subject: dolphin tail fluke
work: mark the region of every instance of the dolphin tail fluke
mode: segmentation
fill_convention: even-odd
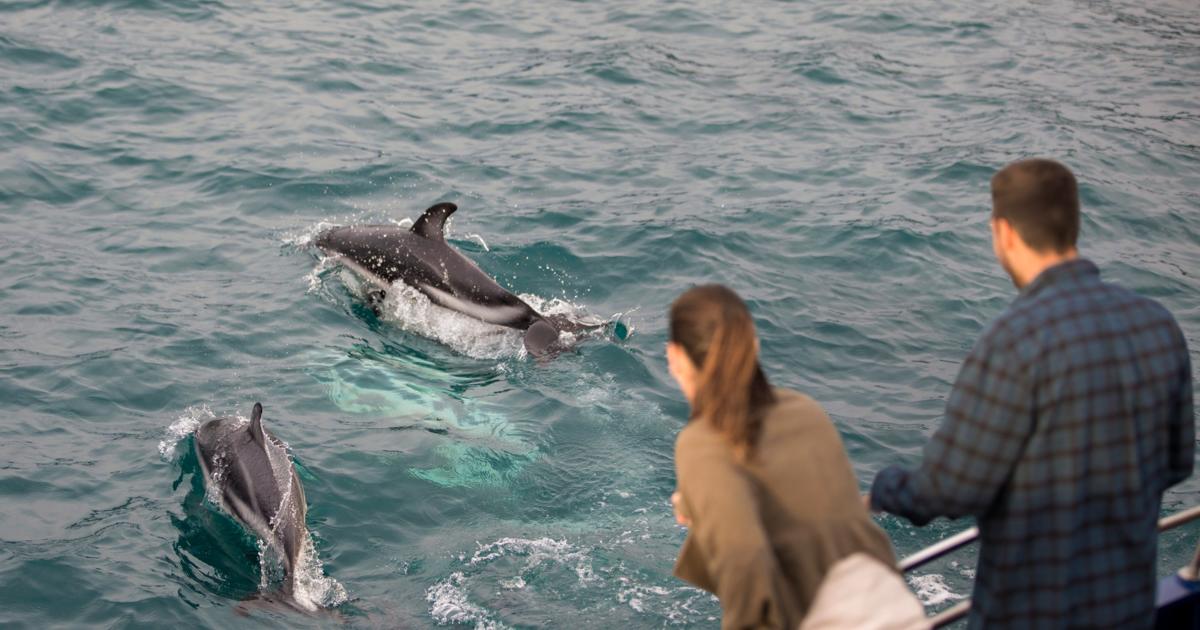
[[[534,356],[544,356],[551,353],[559,337],[559,330],[545,319],[537,319],[526,331],[524,338],[524,344],[527,351]]]

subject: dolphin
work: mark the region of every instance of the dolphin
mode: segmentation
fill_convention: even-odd
[[[309,535],[305,525],[306,501],[301,483],[281,441],[262,426],[262,404],[255,403],[249,424],[234,418],[222,417],[207,422],[198,428],[194,437],[194,443],[209,496],[215,498],[223,509],[273,549],[281,560],[285,570],[284,594],[290,599],[295,591],[295,582],[301,556]]]
[[[564,317],[542,315],[521,299],[502,287],[471,260],[446,242],[444,232],[446,219],[457,210],[456,204],[445,202],[430,206],[409,229],[393,225],[367,225],[334,227],[318,235],[314,244],[326,254],[351,269],[377,287],[372,297],[380,300],[397,280],[419,290],[435,304],[489,323],[525,331],[524,345],[533,356],[545,356],[560,348],[560,333],[593,330],[602,326],[575,322]]]

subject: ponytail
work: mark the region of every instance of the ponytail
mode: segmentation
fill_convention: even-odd
[[[699,370],[690,418],[706,421],[729,441],[739,459],[745,461],[751,458],[760,434],[766,408],[776,400],[758,361],[757,340],[753,321],[745,304],[732,290],[717,284],[693,288],[678,298],[671,308],[671,341],[681,344]]]

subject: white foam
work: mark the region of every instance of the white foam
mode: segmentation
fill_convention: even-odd
[[[522,333],[516,330],[483,322],[470,316],[435,305],[421,292],[403,283],[395,283],[389,291],[381,309],[384,319],[406,331],[441,342],[462,354],[479,359],[499,359],[525,356]]]
[[[325,574],[324,567],[319,558],[310,532],[306,537],[295,568],[293,598],[301,605],[310,610],[335,607],[347,601],[349,596],[343,585],[333,578]]]
[[[430,603],[430,613],[438,624],[465,624],[474,623],[476,630],[488,630],[504,628],[503,624],[493,619],[486,609],[470,602],[466,590],[466,576],[461,572],[453,572],[448,579],[433,585],[426,592],[426,601]]]
[[[205,405],[200,405],[187,408],[182,415],[173,421],[167,428],[164,436],[158,444],[158,451],[162,458],[169,461],[173,459],[179,442],[196,431],[202,423],[215,417],[211,410]]]
[[[547,564],[564,566],[574,572],[580,585],[585,586],[597,580],[588,551],[576,547],[565,540],[546,538],[530,539],[506,537],[487,544],[480,544],[469,560],[462,556],[458,558],[466,563],[467,571],[454,571],[448,578],[433,585],[426,591],[426,599],[430,604],[430,613],[439,624],[462,623],[474,623],[476,628],[505,628],[485,607],[469,601],[467,593],[473,577],[483,568],[502,558],[522,556],[524,560],[515,576],[499,579],[499,585],[506,590],[523,590],[527,585],[525,574]]]
[[[623,581],[632,584],[618,592],[617,596],[618,602],[627,603],[633,609],[638,612],[645,612],[645,598],[648,596],[653,596],[661,598],[666,598],[672,595],[672,591],[662,586],[652,586],[633,584],[626,578],[622,578]]]
[[[596,580],[588,552],[576,548],[565,540],[555,540],[547,537],[536,539],[528,539],[507,537],[485,545],[480,545],[468,564],[474,566],[485,564],[507,555],[520,555],[527,556],[522,572],[532,569],[549,562],[572,567],[581,585]]]
[[[318,234],[339,225],[328,221],[324,220],[313,225],[290,232],[284,234],[281,239],[284,245],[298,249],[308,247]]]
[[[953,592],[946,583],[944,576],[937,574],[929,574],[925,575],[907,576],[907,580],[918,598],[925,607],[935,606],[949,601],[962,600],[964,596]]]
[[[478,627],[497,627],[514,602],[522,602],[521,608],[531,615],[560,610],[560,606],[575,607],[582,603],[586,610],[624,608],[633,625],[680,625],[703,624],[718,621],[719,602],[710,593],[669,580],[648,580],[641,561],[646,543],[644,533],[661,530],[669,518],[669,508],[656,503],[654,508],[662,517],[651,519],[644,516],[622,517],[619,524],[611,524],[605,531],[623,531],[619,536],[602,538],[589,543],[574,541],[569,537],[502,537],[485,544],[477,542],[474,551],[453,554],[456,564],[449,575],[427,591],[431,614],[438,624],[473,623]]]
[[[322,257],[316,266],[309,273],[305,275],[304,279],[307,284],[307,288],[306,293],[311,294],[316,293],[322,286],[324,277],[332,270],[338,267],[333,258]]]
[[[518,575],[511,579],[501,580],[500,583],[501,587],[510,590],[520,590],[525,588],[526,582],[522,576]]]

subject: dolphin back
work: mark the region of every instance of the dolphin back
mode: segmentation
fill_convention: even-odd
[[[452,203],[442,203],[429,207],[409,230],[396,225],[365,225],[334,227],[317,236],[314,244],[328,255],[339,258],[351,268],[386,291],[392,283],[400,281],[420,291],[436,304],[460,312],[489,323],[525,330],[542,318],[532,307],[500,285],[468,258],[444,240],[445,220],[458,208]]]
[[[277,551],[287,573],[286,586],[290,592],[294,582],[294,575],[307,538],[305,522],[307,506],[302,486],[282,442],[262,426],[262,406],[256,404],[249,424],[233,418],[217,418],[202,425],[195,434],[195,447],[202,467],[209,496],[217,500],[222,508],[266,543]]]

